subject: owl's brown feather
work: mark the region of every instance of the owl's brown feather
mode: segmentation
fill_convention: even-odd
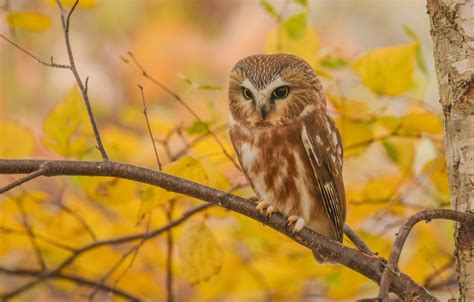
[[[229,104],[232,117],[229,126],[230,137],[244,171],[252,187],[260,199],[269,203],[286,216],[299,216],[307,227],[331,239],[342,241],[342,233],[345,217],[345,199],[342,175],[342,147],[339,134],[334,123],[327,113],[323,91],[320,83],[310,66],[303,60],[291,55],[259,55],[246,58],[237,63],[232,72],[229,90]],[[272,92],[279,87],[289,87],[289,94],[281,98],[274,98]],[[251,90],[253,98],[242,97],[243,88]],[[262,114],[261,108],[266,108],[269,114]]]

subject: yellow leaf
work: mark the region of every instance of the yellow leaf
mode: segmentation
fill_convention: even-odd
[[[399,118],[393,116],[383,115],[377,117],[374,123],[374,127],[373,129],[375,138],[376,137],[380,137],[388,135],[393,133],[398,129],[400,125],[400,121]]]
[[[97,201],[110,204],[116,204],[123,205],[132,202],[136,196],[136,189],[137,185],[135,182],[119,178],[105,177],[81,177],[80,180],[88,197]]]
[[[43,144],[63,156],[79,156],[83,155],[94,148],[95,144],[93,133],[86,110],[78,89],[74,87],[66,98],[54,108],[44,121],[43,129],[44,131],[42,139]]]
[[[363,122],[357,122],[345,120],[337,119],[336,122],[337,126],[340,131],[342,138],[344,149],[344,156],[351,156],[358,155],[361,153],[369,146],[373,139],[372,131],[368,124]]]
[[[194,158],[187,156],[185,156],[167,166],[163,169],[166,173],[170,174],[200,183],[208,184],[208,176],[205,169],[201,163],[201,162]],[[169,192],[161,188],[149,185],[143,185],[140,189],[140,196],[141,202],[139,216],[140,217],[147,213],[158,206],[163,204],[172,199],[181,197],[181,195],[173,192]]]
[[[181,265],[183,272],[188,279],[190,283],[195,284],[206,281],[221,270],[223,259],[223,252],[210,229],[206,225],[204,222],[188,223],[182,233],[178,243]]]
[[[270,53],[287,53],[296,55],[306,60],[313,67],[317,65],[318,61],[316,54],[320,46],[319,38],[314,28],[307,28],[298,40],[292,39],[284,28],[280,27],[279,29],[269,35],[265,45],[265,52]]]
[[[354,62],[353,67],[362,80],[370,89],[379,94],[398,95],[406,91],[412,87],[413,81],[415,52],[417,43],[414,42],[409,44],[397,46],[377,48],[359,58]]]
[[[442,122],[440,116],[434,114],[429,112],[425,112],[423,113],[415,113],[406,115],[401,118],[401,130],[408,133],[420,133],[441,134],[442,130]]]
[[[396,163],[404,177],[407,177],[411,175],[415,156],[415,149],[413,139],[409,138],[399,137],[391,137],[383,141],[383,145],[390,159],[395,163]]]
[[[110,157],[119,160],[125,160],[137,154],[138,150],[140,147],[139,143],[139,139],[137,135],[129,131],[113,126],[109,126],[102,129],[101,131],[105,147],[108,152]]]
[[[423,173],[429,177],[431,181],[438,191],[449,197],[449,186],[447,174],[446,161],[444,156],[438,156],[438,157],[428,162],[424,165],[422,169]]]
[[[19,158],[31,156],[33,151],[34,145],[34,138],[31,130],[20,124],[16,122],[3,120],[5,121],[0,121],[0,158]]]
[[[78,4],[77,5],[78,8],[89,9],[96,7],[97,3],[96,4],[96,0],[80,0]],[[61,0],[62,5],[69,8],[73,6],[76,1],[77,0]],[[46,2],[52,5],[57,6],[57,4],[56,0],[46,0]]]
[[[50,28],[53,23],[49,17],[39,13],[31,12],[11,12],[6,14],[6,19],[7,23],[12,27],[28,31],[35,32],[42,32]]]
[[[338,96],[334,95],[330,95],[327,97],[339,114],[347,118],[354,119],[368,119],[370,116],[370,109],[367,102],[355,100],[348,99]]]

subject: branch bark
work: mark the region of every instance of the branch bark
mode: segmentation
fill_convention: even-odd
[[[447,165],[451,195],[451,205],[455,210],[463,212],[474,212],[474,0],[428,0],[428,11],[431,23],[431,33],[434,45],[434,53],[440,93],[440,100],[444,113],[444,129]],[[474,301],[474,225],[463,225],[457,224],[455,239],[456,245],[455,252],[460,296],[459,301]]]
[[[385,264],[385,260],[379,257],[362,253],[356,250],[342,245],[338,242],[330,240],[305,228],[299,233],[295,235],[290,228],[287,228],[287,221],[282,215],[276,214],[269,218],[259,213],[254,204],[248,200],[220,190],[161,172],[140,167],[111,161],[96,162],[53,160],[49,161],[43,160],[0,160],[0,174],[26,174],[34,172],[42,166],[45,176],[75,175],[82,176],[107,176],[127,179],[158,186],[167,190],[193,197],[225,208],[244,215],[271,227],[279,232],[284,234],[301,244],[334,262],[337,262],[349,268],[362,274],[379,285]],[[438,301],[426,289],[419,285],[407,275],[400,273],[391,280],[390,290],[404,300],[422,299],[424,301]],[[48,165],[43,165],[46,161]]]

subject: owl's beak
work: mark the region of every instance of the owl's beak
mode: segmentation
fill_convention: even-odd
[[[259,108],[260,108],[260,112],[263,120],[265,120],[270,110],[270,107],[265,104],[261,104]]]

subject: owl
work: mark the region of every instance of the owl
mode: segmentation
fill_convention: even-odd
[[[327,112],[325,98],[321,84],[311,66],[305,61],[297,56],[286,54],[249,56],[237,62],[231,71],[228,96],[230,113],[229,134],[244,173],[260,201],[257,206],[260,211],[269,215],[275,212],[279,212],[286,216],[293,232],[298,232],[306,227],[328,238],[342,242],[344,221],[346,216],[345,195],[342,174],[343,151],[340,135],[332,119]]]

